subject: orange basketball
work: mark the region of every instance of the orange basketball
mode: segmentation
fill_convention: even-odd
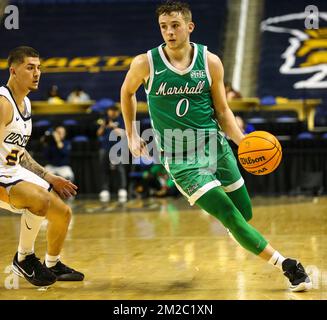
[[[272,172],[277,168],[281,161],[282,157],[282,149],[280,144],[276,137],[268,132],[264,131],[255,131],[247,135],[246,135],[239,145],[238,150],[238,158],[240,163],[245,170],[250,173],[256,175],[264,175],[268,174]]]

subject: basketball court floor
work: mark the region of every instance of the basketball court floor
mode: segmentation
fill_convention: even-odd
[[[286,278],[276,269],[241,248],[230,238],[219,222],[196,207],[191,208],[183,198],[173,199],[169,198],[161,199],[133,200],[124,205],[115,203],[103,204],[95,200],[75,200],[72,204],[74,215],[62,254],[62,261],[85,273],[85,280],[81,282],[58,282],[48,288],[36,288],[23,279],[19,279],[10,272],[10,265],[17,248],[20,222],[20,216],[3,211],[0,212],[0,246],[1,250],[0,269],[0,299],[113,299],[117,300],[128,299],[167,299],[182,300],[186,299],[233,300],[242,299],[327,300],[327,196],[318,199],[306,198],[281,198],[254,198],[254,217],[251,223],[261,231],[284,256],[298,257],[311,275],[314,286],[312,291],[304,293],[293,293],[288,290]],[[45,224],[37,238],[36,254],[43,259],[45,250]]]

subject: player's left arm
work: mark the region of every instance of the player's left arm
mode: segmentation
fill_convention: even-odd
[[[70,181],[63,178],[59,176],[54,175],[49,172],[42,166],[34,160],[30,154],[25,150],[24,152],[24,156],[20,162],[21,166],[25,168],[34,173],[48,182],[52,185],[54,190],[63,198],[68,198],[76,195],[77,186]]]
[[[212,80],[211,89],[211,94],[214,106],[217,119],[223,131],[238,145],[244,137],[244,135],[238,126],[236,122],[235,117],[227,102],[224,84],[224,69],[221,61],[218,56],[208,52],[208,64],[210,75]]]

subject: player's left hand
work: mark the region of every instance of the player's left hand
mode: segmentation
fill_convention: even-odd
[[[46,180],[52,185],[54,190],[58,193],[61,198],[66,199],[67,199],[76,195],[78,187],[70,181],[62,177],[54,175],[47,173]]]

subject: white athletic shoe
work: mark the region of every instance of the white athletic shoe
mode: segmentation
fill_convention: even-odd
[[[306,291],[311,290],[313,286],[311,280],[305,271],[304,267],[297,261],[293,259],[288,258],[283,261],[282,266],[283,272],[284,270],[284,275],[288,278],[291,284],[290,286],[290,290],[294,292]]]
[[[102,190],[99,194],[99,198],[101,202],[106,202],[110,201],[110,192],[107,190]]]
[[[124,189],[119,189],[118,192],[118,201],[121,203],[123,203],[127,202],[128,194],[126,190]]]

